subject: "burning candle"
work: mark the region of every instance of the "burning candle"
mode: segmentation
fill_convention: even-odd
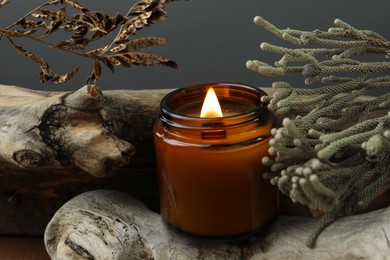
[[[277,190],[261,177],[267,169],[261,162],[261,158],[266,155],[269,147],[270,131],[276,120],[259,98],[266,93],[257,88],[235,84],[218,83],[201,85],[175,90],[162,99],[160,117],[156,122],[154,135],[160,193],[161,214],[166,223],[177,230],[199,237],[220,239],[237,238],[253,233],[272,220],[277,213]]]

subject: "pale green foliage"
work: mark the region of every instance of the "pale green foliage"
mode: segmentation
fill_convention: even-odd
[[[303,89],[291,87],[287,82],[275,82],[272,86],[278,90],[272,97],[263,97],[263,102],[269,102],[268,108],[284,121],[281,127],[272,131],[273,136],[269,152],[271,156],[263,158],[263,163],[270,166],[272,172],[264,175],[294,202],[306,205],[313,211],[321,211],[323,215],[318,227],[309,237],[307,246],[313,246],[316,237],[326,225],[336,218],[355,213],[365,208],[378,192],[390,179],[390,94],[369,98],[362,97],[368,89],[390,88],[390,62],[385,60],[390,50],[390,43],[377,33],[365,30],[358,30],[339,19],[335,20],[336,28],[331,28],[327,31],[316,30],[311,32],[288,29],[279,29],[260,17],[255,17],[255,23],[276,35],[295,45],[310,45],[305,48],[289,48],[276,46],[268,43],[261,43],[261,50],[282,54],[282,58],[273,66],[256,60],[247,62],[247,67],[267,76],[281,76],[287,73],[303,73],[306,85],[318,81],[325,85],[319,88]],[[374,54],[383,61],[375,62],[366,62],[356,59],[367,54]]]

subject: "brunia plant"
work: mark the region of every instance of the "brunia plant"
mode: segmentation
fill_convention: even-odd
[[[373,198],[383,191],[389,189],[390,172],[390,95],[387,91],[390,87],[390,62],[386,60],[390,52],[390,43],[382,36],[375,32],[367,30],[359,30],[339,19],[334,20],[336,26],[326,30],[304,31],[292,29],[279,29],[261,17],[255,17],[256,24],[297,47],[291,48],[282,47],[267,43],[260,44],[262,50],[278,54],[283,57],[272,65],[256,60],[249,60],[246,65],[250,69],[268,76],[280,76],[290,73],[301,73],[305,78],[305,83],[321,82],[324,86],[317,88],[293,88],[288,82],[275,82],[276,93],[272,96],[263,97],[263,102],[269,102],[268,106],[282,121],[282,125],[272,131],[273,138],[270,142],[269,156],[262,159],[263,163],[270,166],[271,171],[264,175],[294,202],[303,204],[321,216],[317,227],[308,238],[307,245],[312,247],[317,236],[327,225],[338,217],[353,214],[366,208]],[[383,95],[370,98],[362,96],[370,89],[381,89],[386,91]],[[375,55],[377,61],[369,62],[362,59],[366,55]]]

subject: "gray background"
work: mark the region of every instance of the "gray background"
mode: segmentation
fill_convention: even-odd
[[[253,17],[259,14],[282,29],[288,27],[306,30],[321,29],[325,30],[332,26],[335,18],[343,19],[358,28],[375,30],[386,37],[388,32],[390,1],[386,0],[360,1],[340,1],[332,0],[324,1],[302,0],[291,1],[274,0],[270,1],[250,0],[193,0],[169,3],[167,8],[169,17],[167,21],[142,30],[136,36],[161,36],[167,39],[168,45],[155,47],[147,51],[168,57],[178,62],[180,66],[179,71],[159,66],[152,67],[134,66],[129,69],[117,67],[115,75],[105,68],[99,86],[103,89],[137,89],[176,88],[204,82],[236,82],[259,86],[269,87],[273,81],[287,80],[297,87],[304,87],[303,78],[299,75],[280,78],[269,78],[246,69],[245,62],[249,59],[257,59],[272,63],[280,56],[260,51],[259,46],[262,41],[290,46],[263,29],[254,25]],[[33,62],[18,54],[10,45],[6,39],[1,39],[0,44],[0,83],[21,86],[27,88],[43,90],[75,90],[83,85],[91,70],[92,61],[56,51],[29,41],[19,41],[24,47],[46,58],[57,73],[65,73],[78,64],[81,66],[79,74],[67,84],[57,85],[49,83],[42,85],[38,79],[39,69]],[[4,27],[34,7],[44,2],[35,0],[26,1],[18,0],[11,0],[10,4],[0,10],[0,25]],[[135,1],[111,0],[79,0],[92,10],[100,10],[112,15],[117,12],[126,13],[128,8]]]

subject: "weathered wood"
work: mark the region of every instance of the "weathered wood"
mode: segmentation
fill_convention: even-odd
[[[151,133],[152,126],[157,114],[160,95],[147,94],[147,92],[125,93],[118,91],[114,93],[107,93],[106,99],[97,87],[86,86],[73,93],[55,93],[35,92],[12,87],[0,86],[0,141],[0,158],[5,161],[16,166],[27,168],[46,167],[59,169],[66,167],[75,166],[100,178],[120,166],[127,164],[135,150],[131,142],[138,143]]]
[[[52,92],[36,91],[10,86],[0,85],[0,213],[0,234],[27,234],[31,235],[42,234],[47,223],[58,208],[74,196],[85,191],[101,188],[113,189],[131,193],[146,202],[152,208],[158,211],[158,199],[156,179],[154,167],[154,154],[152,130],[154,122],[158,114],[160,100],[169,90],[140,91],[124,90],[106,91],[103,96],[97,89],[85,87],[76,92]],[[87,171],[98,176],[106,176],[101,180],[84,172]],[[49,129],[50,134],[41,134]],[[132,154],[134,147],[136,147],[136,154]],[[130,164],[125,167],[118,167],[125,164]],[[55,139],[55,143],[48,139]]]
[[[271,227],[262,234],[249,240],[238,243],[232,243],[202,242],[181,236],[169,230],[163,222],[160,216],[146,208],[143,204],[130,196],[119,192],[103,190],[98,190],[81,194],[67,203],[57,212],[47,227],[45,234],[45,244],[48,252],[52,259],[163,259],[315,259],[386,259],[390,254],[390,207],[369,213],[345,217],[326,228],[319,238],[315,249],[310,249],[305,246],[305,241],[310,230],[314,228],[317,221],[311,218],[279,216]]]
[[[147,168],[143,168],[134,166],[123,167],[118,170],[111,176],[103,178],[97,178],[82,171],[77,169],[70,170],[68,169],[34,169],[27,171],[23,169],[8,169],[0,173],[0,235],[42,235],[47,224],[56,211],[66,202],[75,196],[83,192],[98,189],[109,189],[116,190],[128,193],[143,201],[148,207],[159,212],[158,188],[155,171],[152,164]]]

